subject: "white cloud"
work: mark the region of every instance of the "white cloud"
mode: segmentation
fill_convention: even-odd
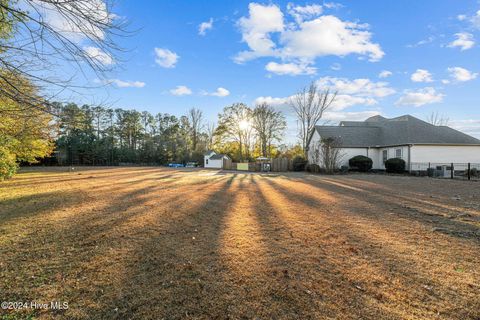
[[[392,72],[387,70],[384,70],[380,72],[378,76],[380,78],[385,78],[389,77],[393,74]]]
[[[98,63],[105,65],[112,65],[114,62],[113,57],[99,48],[90,46],[88,47],[84,47],[83,49],[88,57]]]
[[[287,6],[287,12],[294,17],[294,18],[297,23],[301,23],[302,22],[306,19],[311,19],[316,17],[320,15],[323,11],[322,6],[317,4],[302,6],[296,6],[292,3],[288,3]]]
[[[255,104],[260,104],[265,103],[277,108],[290,106],[289,105],[289,97],[282,98],[267,96],[262,96],[255,99]]]
[[[228,90],[224,88],[220,87],[213,93],[211,94],[214,96],[221,97],[225,97],[229,95],[230,95],[230,94],[229,90]]]
[[[378,99],[394,94],[395,90],[389,86],[387,82],[373,82],[368,79],[357,79],[351,80],[344,78],[322,77],[317,82],[320,88],[330,89],[333,92],[338,92],[335,100],[332,104],[332,109],[336,111],[342,110],[349,107],[357,105],[366,106],[371,106],[378,103]]]
[[[373,99],[357,97],[353,97],[346,95],[338,95],[335,102],[330,109],[324,113],[323,120],[337,121],[346,120],[362,120],[380,113],[377,111],[367,111],[355,112],[341,111],[346,108],[355,105],[366,105],[370,106],[376,103]],[[262,96],[255,99],[255,104],[259,104],[266,103],[277,109],[282,110],[288,114],[293,115],[290,105],[290,100],[293,96],[281,98],[281,97]]]
[[[378,99],[388,96],[396,92],[395,90],[388,86],[388,83],[384,82],[373,82],[368,79],[356,79],[352,80],[341,78],[324,77],[319,79],[317,83],[321,89],[330,89],[331,92],[338,92],[336,97],[331,106],[331,111],[334,112],[340,111],[352,106],[372,106],[378,104]],[[294,96],[282,97],[261,96],[256,99],[254,103],[267,103],[273,106],[282,107],[288,106],[289,100]]]
[[[410,106],[419,107],[427,104],[438,103],[443,101],[444,94],[439,93],[432,87],[427,87],[425,88],[414,91],[409,90],[405,91],[403,96],[398,99],[395,103],[395,105],[404,106]]]
[[[350,112],[344,112],[326,111],[324,114],[322,119],[336,122],[343,121],[362,121],[370,117],[377,115],[381,114],[380,113],[379,111],[372,111]]]
[[[379,102],[375,99],[370,97],[364,97],[338,94],[335,99],[331,106],[332,110],[339,111],[355,105],[368,106],[372,106],[378,103]]]
[[[475,28],[476,28],[480,29],[480,10],[479,10],[473,15],[461,14],[457,16],[457,19],[460,21],[467,21]]]
[[[146,85],[145,82],[137,81],[125,81],[117,79],[110,79],[106,81],[106,83],[111,84],[113,84],[120,88],[134,87],[135,88],[142,88]]]
[[[308,75],[316,73],[316,68],[303,64],[287,63],[281,64],[274,62],[270,62],[266,65],[265,69],[270,72],[280,75],[294,75],[292,76],[308,74]]]
[[[473,26],[480,29],[480,10],[478,10],[475,15],[470,18],[470,22],[471,22]]]
[[[378,98],[387,96],[395,93],[395,90],[389,86],[388,82],[373,82],[368,79],[357,79],[351,80],[344,78],[324,77],[319,79],[317,83],[320,87],[329,88],[333,91],[338,91],[339,94],[344,94],[360,96],[365,97],[376,97]]]
[[[337,63],[333,63],[330,68],[335,71],[337,71],[341,70],[342,67],[341,64]]]
[[[155,48],[155,62],[162,67],[167,68],[174,68],[180,57],[174,52],[171,51],[167,49],[159,48]]]
[[[282,64],[287,65],[293,63],[307,67],[315,62],[316,58],[329,55],[344,56],[351,54],[357,54],[361,56],[367,56],[372,61],[380,60],[384,54],[379,44],[371,42],[372,33],[368,31],[368,25],[353,22],[343,21],[332,15],[319,16],[322,8],[318,5],[296,6],[290,3],[287,7],[287,12],[294,17],[294,22],[285,17],[283,13],[277,5],[263,5],[255,3],[249,3],[249,16],[238,19],[238,25],[242,35],[242,40],[248,45],[249,50],[238,53],[234,59],[238,64],[260,57],[273,57],[282,59]]]
[[[456,81],[460,82],[464,82],[468,81],[473,80],[478,76],[478,73],[474,73],[464,68],[458,67],[452,67],[447,69],[450,74],[451,78],[452,78]]]
[[[282,49],[282,56],[286,58],[294,58],[312,60],[318,57],[330,55],[343,56],[355,53],[356,54],[369,56],[371,61],[377,61],[381,59],[384,54],[379,45],[370,41],[371,34],[367,29],[366,25],[350,22],[345,22],[334,16],[330,15],[326,15],[312,20],[303,22],[295,29],[291,29],[287,30],[281,34],[281,43],[285,45]]]
[[[202,95],[206,95],[220,97],[225,97],[229,95],[230,95],[230,91],[222,87],[220,87],[216,89],[216,91],[211,93],[204,91],[201,92]]]
[[[434,36],[429,36],[428,38],[421,40],[414,44],[408,44],[407,47],[409,48],[413,48],[425,45],[431,43],[436,40],[436,37]]]
[[[262,5],[255,3],[249,3],[249,17],[243,17],[239,19],[238,24],[242,33],[242,40],[247,43],[251,51],[239,53],[235,59],[236,62],[241,63],[257,57],[274,55],[275,44],[270,37],[270,33],[275,32],[280,32],[284,30],[283,14],[277,5]]]
[[[339,9],[344,7],[345,6],[339,3],[331,2],[324,2],[324,4],[323,4],[325,8],[332,9]]]
[[[432,75],[428,70],[422,69],[417,69],[411,76],[411,80],[414,82],[433,82]]]
[[[455,129],[470,135],[475,136],[480,139],[480,120],[470,119],[466,119],[462,120],[450,120],[448,125]]]
[[[474,46],[475,42],[471,33],[463,32],[459,33],[456,33],[455,35],[457,38],[455,40],[448,44],[448,47],[455,48],[455,47],[459,47],[461,51],[467,50],[472,48]]]
[[[198,30],[199,35],[204,36],[205,36],[207,31],[212,29],[213,27],[213,18],[210,18],[208,22],[202,22],[199,26],[199,32]]]
[[[170,93],[173,95],[178,96],[191,95],[192,93],[191,89],[185,86],[181,85],[182,86],[178,86],[175,88],[170,90]]]
[[[372,116],[380,114],[380,112],[375,110],[361,111],[355,112],[345,111],[335,106],[333,106],[323,113],[322,121],[327,121],[336,122],[344,120],[356,121],[360,121]],[[289,121],[289,127],[293,130],[292,135],[296,134],[295,127],[295,116],[289,102],[293,96],[287,97],[280,97],[262,96],[255,99],[254,103],[257,104],[267,103],[276,109],[284,112],[287,116],[287,121]],[[357,98],[345,98],[347,99],[355,99],[354,103],[349,103],[348,106],[356,104],[371,105],[368,103],[363,103],[368,99]],[[344,104],[344,97],[340,96],[337,96],[337,100],[339,104]],[[353,102],[353,100],[349,101]]]

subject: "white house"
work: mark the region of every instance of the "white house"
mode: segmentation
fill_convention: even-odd
[[[224,154],[218,154],[213,151],[208,151],[204,156],[204,167],[207,168],[213,168],[222,169],[223,167],[223,159],[230,160],[230,156],[229,158],[228,155]]]
[[[365,155],[373,160],[373,169],[385,169],[384,163],[389,158],[402,158],[406,162],[408,170],[416,170],[420,163],[480,163],[480,140],[446,126],[436,126],[409,115],[388,119],[378,115],[369,118],[364,121],[343,121],[337,126],[316,126],[314,131],[308,143],[308,159],[311,163],[318,162],[318,148],[323,138],[335,138],[341,147],[341,158],[339,165],[348,165],[348,160],[357,155]]]

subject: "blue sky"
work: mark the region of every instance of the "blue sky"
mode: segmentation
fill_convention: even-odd
[[[312,81],[338,90],[339,98],[333,109],[325,115],[332,123],[344,119],[360,120],[377,113],[390,117],[408,114],[424,119],[434,110],[450,118],[450,125],[480,138],[479,78],[480,5],[479,1],[378,1],[311,2],[275,1],[254,3],[247,1],[118,1],[114,13],[129,20],[131,29],[139,29],[134,35],[120,39],[120,45],[129,50],[118,59],[111,61],[116,70],[106,76],[112,82],[109,86],[95,91],[95,99],[112,101],[114,107],[133,108],[154,113],[165,112],[180,115],[192,107],[201,108],[209,121],[215,121],[217,113],[225,106],[235,102],[244,102],[253,106],[255,102],[267,101],[290,116],[288,140],[293,142],[295,127],[286,102],[291,95]],[[93,75],[87,81],[95,82]]]

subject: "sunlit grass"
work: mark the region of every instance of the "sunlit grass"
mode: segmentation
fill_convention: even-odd
[[[0,298],[46,301],[57,300],[69,301],[70,309],[55,316],[62,318],[180,318],[189,317],[203,319],[231,317],[236,318],[373,318],[474,319],[479,316],[480,242],[477,236],[479,216],[478,192],[461,182],[453,182],[455,190],[463,198],[463,202],[453,200],[442,182],[415,178],[398,180],[393,177],[371,176],[320,176],[297,174],[262,175],[243,173],[235,174],[208,170],[145,168],[76,168],[76,172],[63,172],[61,167],[44,172],[31,169],[0,185]],[[33,316],[47,319],[54,316],[48,312],[32,312]]]

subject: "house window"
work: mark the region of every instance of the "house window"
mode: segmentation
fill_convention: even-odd
[[[206,159],[206,163],[208,166],[209,161],[208,163],[208,159]]]
[[[395,157],[398,158],[402,158],[402,149],[396,149],[395,152]]]
[[[388,159],[388,150],[383,150],[382,153],[383,163],[385,163]]]

